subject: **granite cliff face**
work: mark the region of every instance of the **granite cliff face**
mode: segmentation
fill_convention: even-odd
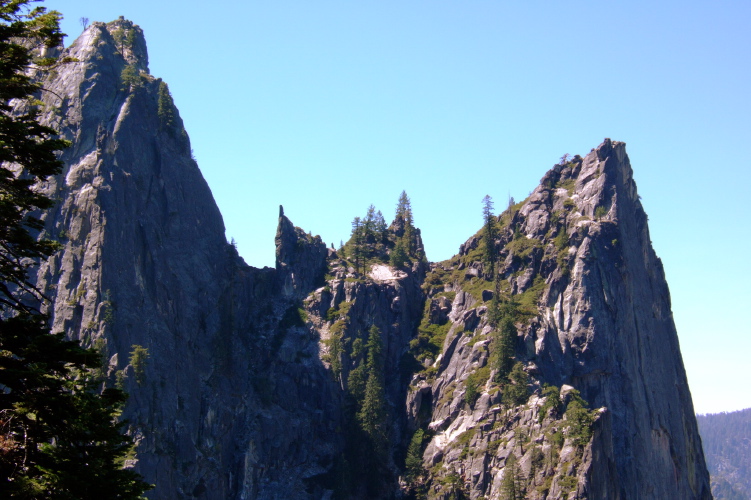
[[[45,85],[56,89],[54,94],[43,94],[46,120],[75,144],[64,153],[65,171],[45,188],[60,203],[45,218],[45,231],[65,247],[40,269],[38,280],[52,298],[53,328],[102,348],[108,358],[111,383],[122,383],[131,396],[124,416],[139,441],[136,467],[155,487],[152,498],[270,498],[278,481],[288,490],[289,498],[308,498],[302,479],[318,473],[340,446],[336,435],[338,395],[317,355],[317,343],[308,330],[290,318],[291,301],[301,292],[288,293],[290,286],[307,286],[327,252],[320,240],[298,242],[301,232],[280,215],[279,270],[249,268],[225,240],[223,220],[190,152],[190,145],[177,111],[162,82],[147,74],[146,45],[139,27],[123,19],[109,24],[93,23],[66,52],[81,61],[61,68]],[[148,349],[148,359],[135,367],[130,359],[135,345]],[[289,280],[288,265],[300,265],[299,279]],[[136,72],[130,83],[123,82],[123,70],[130,65]],[[270,395],[282,405],[271,409]]]
[[[222,218],[190,152],[189,140],[165,83],[148,74],[147,48],[140,28],[122,18],[109,24],[93,23],[65,53],[79,59],[45,78],[44,119],[74,143],[63,155],[66,170],[43,188],[60,203],[45,216],[45,232],[65,247],[38,270],[37,282],[48,292],[54,329],[102,349],[108,358],[108,383],[121,384],[131,394],[125,413],[139,446],[132,464],[155,488],[149,498],[286,499],[366,497],[507,498],[512,472],[516,487],[530,498],[712,498],[670,307],[670,298],[659,259],[654,254],[624,144],[607,140],[589,154],[552,168],[527,200],[506,210],[496,221],[499,280],[489,272],[481,232],[469,239],[452,260],[430,264],[416,258],[399,270],[376,258],[358,270],[345,249],[334,251],[290,222],[280,210],[275,269],[248,267],[225,238]],[[377,427],[383,442],[358,446],[357,374],[368,362],[365,346],[374,325],[382,355],[384,419]],[[520,364],[510,379],[497,376],[497,327],[489,316],[498,303],[513,305],[513,359]],[[405,233],[404,220],[397,219],[384,234],[384,256]],[[374,474],[367,486],[360,485],[351,470],[369,465]],[[142,347],[149,351],[145,362],[130,354]],[[378,463],[361,458],[371,445]],[[418,230],[414,237],[416,254],[423,252]]]
[[[487,365],[489,336],[487,299],[493,292],[483,289],[483,264],[478,257],[479,237],[473,237],[464,244],[458,256],[436,266],[427,280],[432,304],[446,303],[445,297],[454,297],[448,309],[448,331],[436,377],[421,376],[414,397],[427,393],[444,405],[434,406],[430,428],[436,430],[424,455],[426,465],[440,464],[436,474],[458,473],[465,478],[473,497],[500,495],[500,474],[506,458],[513,452],[529,482],[530,498],[558,498],[569,494],[579,498],[710,498],[705,465],[670,307],[670,299],[662,266],[651,247],[646,216],[641,206],[624,144],[607,140],[594,151],[550,170],[527,200],[510,208],[499,218],[502,226],[499,242],[503,286],[529,308],[517,324],[516,359],[522,362],[538,395],[544,384],[577,390],[595,411],[592,439],[584,446],[575,446],[569,422],[538,414],[545,400],[532,396],[528,404],[511,409],[504,408],[489,384],[472,409],[462,402],[469,375]],[[561,430],[566,439],[556,447],[552,436]],[[463,447],[473,451],[498,449],[492,453],[461,453]]]

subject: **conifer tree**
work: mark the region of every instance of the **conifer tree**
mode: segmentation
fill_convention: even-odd
[[[492,280],[495,275],[495,266],[497,259],[495,244],[497,233],[495,218],[493,214],[493,202],[491,196],[487,195],[483,198],[483,209],[484,227],[483,231],[484,251],[484,260],[488,267],[488,274]]]
[[[358,418],[361,423],[362,428],[371,439],[374,445],[378,449],[385,445],[387,436],[386,429],[386,404],[385,399],[383,357],[380,331],[374,324],[369,330],[369,338],[367,344],[367,358],[366,367],[367,379],[364,397]]]
[[[496,381],[505,381],[512,369],[514,364],[515,348],[515,342],[517,334],[512,315],[502,312],[502,316],[498,328],[494,334],[494,368],[497,370],[496,375]]]
[[[376,210],[375,206],[371,204],[368,208],[364,217],[355,217],[352,223],[352,229],[351,236],[346,246],[348,250],[348,258],[354,263],[357,272],[362,272],[362,268],[369,262],[375,258],[382,261],[387,258],[386,249],[388,228],[381,212]]]
[[[416,240],[415,229],[412,223],[412,218],[411,211],[409,211],[408,216],[405,220],[404,234],[403,238],[403,243],[405,250],[410,257],[416,256]]]
[[[380,210],[378,210],[375,217],[374,229],[379,243],[384,241],[386,234],[387,229],[387,225],[385,220]]]
[[[417,242],[416,229],[414,225],[411,203],[406,191],[402,191],[397,204],[395,220],[399,222],[403,228],[403,233],[401,239],[404,250],[409,257],[423,258],[423,255],[417,255]]]
[[[521,362],[516,362],[508,376],[509,383],[504,389],[502,399],[503,403],[508,406],[515,406],[523,404],[527,402],[529,398],[529,392],[528,388],[529,378],[527,374],[524,370]]]
[[[360,217],[356,216],[352,223],[352,228],[351,239],[352,243],[351,252],[351,258],[353,259],[355,267],[355,271],[359,273],[361,270],[361,266],[363,258],[363,237],[362,230],[363,226]]]
[[[403,240],[399,239],[392,250],[390,256],[390,266],[397,268],[401,268],[405,263],[408,259],[407,253],[405,250]]]
[[[406,476],[408,481],[413,482],[425,473],[425,471],[422,460],[422,446],[424,437],[424,433],[423,429],[419,429],[414,433],[407,450],[407,454],[405,461]]]
[[[517,463],[516,458],[513,453],[506,459],[506,465],[503,470],[503,477],[500,490],[502,500],[523,500],[525,497],[525,482],[522,476],[521,470]]]
[[[367,373],[364,363],[351,369],[348,376],[347,383],[347,388],[349,393],[358,404],[364,399],[367,380]]]
[[[52,201],[32,186],[60,172],[62,165],[55,153],[70,145],[67,141],[57,138],[55,130],[38,123],[39,112],[29,105],[26,112],[16,113],[11,102],[28,102],[41,87],[26,72],[32,64],[33,53],[29,47],[53,47],[63,40],[58,26],[61,15],[55,11],[47,12],[40,6],[30,12],[29,0],[12,1],[0,2],[0,144],[0,162],[4,163],[0,171],[0,272],[0,304],[17,311],[29,311],[30,307],[20,299],[25,294],[41,299],[43,295],[27,281],[27,268],[37,259],[50,256],[57,248],[56,242],[36,238],[36,234],[43,226],[41,221],[32,215],[33,211],[52,207]],[[53,64],[48,60],[43,60],[45,65]]]
[[[405,190],[403,190],[399,197],[396,210],[395,218],[407,221],[408,213],[411,218],[411,207],[410,200]]]
[[[372,204],[368,207],[365,218],[363,220],[363,229],[366,241],[367,242],[375,233],[376,215],[376,211],[375,206]]]
[[[491,327],[496,328],[498,325],[502,317],[501,296],[501,279],[500,274],[495,274],[494,281],[494,292],[488,312],[488,321]],[[505,311],[509,309],[508,307],[504,307]]]
[[[172,131],[176,121],[175,110],[171,94],[167,85],[164,81],[160,81],[158,89],[158,114],[162,127],[166,130]]]
[[[342,332],[334,332],[326,343],[328,351],[326,359],[330,364],[332,373],[333,373],[335,380],[341,383],[341,379],[342,365],[341,358],[343,350],[342,347]]]
[[[576,446],[583,446],[587,444],[591,438],[593,433],[592,426],[594,422],[594,412],[587,409],[588,404],[581,396],[578,390],[572,390],[569,394],[569,401],[566,408],[565,417],[568,429],[568,435]]]

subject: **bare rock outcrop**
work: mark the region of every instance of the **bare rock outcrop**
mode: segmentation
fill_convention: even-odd
[[[511,446],[524,469],[526,498],[627,498],[711,498],[704,460],[670,306],[670,298],[660,260],[655,256],[624,144],[607,139],[584,158],[578,157],[549,171],[527,200],[510,208],[498,218],[500,278],[497,291],[516,303],[514,357],[528,378],[528,389],[539,396],[518,407],[499,396],[515,385],[507,379],[498,380],[492,358],[498,338],[488,313],[494,295],[482,272],[467,274],[466,269],[483,269],[477,235],[464,243],[458,256],[433,268],[427,279],[431,301],[453,299],[447,322],[434,313],[426,320],[446,332],[438,362],[417,375],[408,401],[423,399],[428,391],[433,397],[432,415],[428,428],[433,434],[422,455],[428,473],[424,478],[434,495],[445,495],[458,484],[472,498],[503,498],[499,487],[511,438],[502,438],[503,446],[488,446],[499,436],[497,415],[517,415],[515,423],[503,422],[504,427],[537,443],[545,457],[555,430],[570,427],[569,418],[548,421],[549,415],[540,415],[539,424],[525,416],[551,397],[539,397],[546,386],[575,388],[590,408],[591,434],[571,447],[571,432],[563,431],[559,457],[530,472],[524,447]],[[493,449],[476,460],[476,450]],[[458,475],[463,479],[459,483],[448,481]]]

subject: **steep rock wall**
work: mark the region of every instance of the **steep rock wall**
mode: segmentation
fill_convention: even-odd
[[[74,144],[62,154],[66,169],[44,188],[59,204],[45,216],[45,234],[60,241],[65,247],[39,269],[38,284],[49,293],[54,329],[102,349],[107,358],[109,383],[121,383],[131,396],[124,415],[138,443],[135,467],[154,487],[151,498],[275,498],[282,489],[286,498],[306,498],[318,491],[304,483],[306,478],[320,474],[340,446],[336,432],[340,399],[318,356],[318,344],[304,322],[289,319],[315,274],[322,276],[327,251],[320,241],[297,241],[302,232],[281,216],[278,270],[248,267],[225,240],[223,221],[209,189],[191,155],[190,145],[178,112],[161,81],[148,74],[146,45],[140,28],[123,19],[107,24],[93,23],[65,53],[80,61],[62,66],[43,83],[55,93],[42,93],[44,119]],[[136,345],[148,349],[148,358],[135,367],[130,355]],[[122,71],[128,66],[135,69],[136,78],[126,84]],[[302,278],[288,283],[292,274]]]
[[[584,158],[578,157],[549,171],[527,200],[510,208],[499,217],[500,235],[497,242],[502,292],[523,304],[516,320],[516,359],[522,361],[538,396],[543,385],[575,387],[592,408],[599,409],[594,425],[594,436],[573,460],[562,451],[556,464],[548,464],[547,470],[530,472],[527,450],[516,449],[528,476],[528,498],[553,498],[576,491],[576,498],[710,498],[708,479],[670,307],[670,298],[662,267],[651,246],[645,214],[640,204],[624,144],[607,140]],[[413,398],[432,394],[432,415],[428,427],[435,433],[423,456],[425,467],[433,467],[432,478],[458,474],[465,478],[465,488],[472,498],[500,498],[498,481],[506,464],[497,462],[520,444],[508,438],[489,459],[484,453],[479,470],[476,456],[457,453],[462,436],[472,433],[471,449],[486,448],[516,411],[501,403],[498,392],[506,389],[488,380],[474,408],[464,400],[470,375],[487,366],[492,344],[488,313],[494,283],[480,254],[481,235],[468,239],[458,256],[436,266],[427,279],[433,304],[453,297],[445,327],[449,327],[440,358],[433,366],[435,379],[428,369],[417,375]],[[511,429],[537,437],[541,452],[548,454],[556,422],[521,421]],[[525,407],[534,413],[544,401],[533,397]],[[559,479],[570,487],[562,492]],[[563,479],[574,474],[576,483]]]

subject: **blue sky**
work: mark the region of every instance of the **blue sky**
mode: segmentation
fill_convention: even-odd
[[[745,1],[685,2],[418,1],[250,1],[231,5],[192,1],[96,0],[49,0],[44,5],[62,11],[69,44],[81,31],[80,18],[108,22],[122,15],[144,28],[149,48],[151,73],[167,81],[190,135],[195,155],[224,216],[228,238],[236,238],[241,255],[253,266],[273,265],[276,218],[280,203],[295,224],[336,244],[348,237],[351,220],[373,203],[389,220],[403,188],[411,198],[416,224],[421,228],[429,260],[448,259],[481,224],[481,199],[489,193],[502,208],[510,195],[521,201],[563,153],[585,154],[607,137],[625,142],[649,219],[653,245],[665,265],[684,359],[697,412],[731,411],[751,406],[747,365],[751,347],[751,328],[743,316],[749,301],[751,226],[746,196],[751,180],[747,148],[751,143],[751,29],[751,3]]]

